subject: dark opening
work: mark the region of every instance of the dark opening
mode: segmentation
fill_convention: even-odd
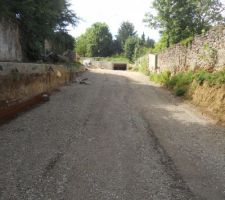
[[[113,69],[116,70],[127,70],[127,64],[125,63],[116,63],[115,65],[114,63]]]

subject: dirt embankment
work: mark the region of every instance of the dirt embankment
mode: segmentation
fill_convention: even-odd
[[[217,86],[210,86],[206,83],[202,84],[204,85],[197,85],[196,84],[195,89],[191,94],[192,102],[196,105],[201,107],[206,113],[210,115],[214,118],[222,122],[225,122],[225,85]],[[194,82],[192,85],[195,84]]]
[[[64,70],[63,68],[57,69],[49,68],[43,73],[30,73],[32,74],[21,73],[16,70],[13,70],[10,74],[2,76],[0,76],[0,108],[5,107],[8,102],[22,100],[36,95],[45,92],[50,92],[50,91],[55,89],[62,85],[66,84],[67,83],[72,79],[73,73],[65,68]]]

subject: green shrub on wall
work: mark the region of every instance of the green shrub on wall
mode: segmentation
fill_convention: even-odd
[[[159,83],[168,87],[174,90],[177,96],[181,96],[185,95],[188,90],[192,90],[191,86],[192,86],[194,82],[199,85],[203,85],[201,84],[206,83],[210,86],[218,85],[219,86],[225,84],[225,67],[223,70],[217,71],[211,73],[207,71],[203,70],[195,71],[197,72],[191,71],[180,72],[173,76],[171,76],[170,72],[166,71],[159,73],[151,73],[150,76],[150,80]]]

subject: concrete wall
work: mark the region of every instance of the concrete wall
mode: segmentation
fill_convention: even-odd
[[[154,71],[157,70],[157,55],[153,54],[149,54],[148,57],[148,64],[149,66],[148,67],[150,71]]]
[[[101,61],[96,61],[92,60],[92,62],[90,59],[90,64],[95,67],[102,69],[115,70],[127,70],[127,63],[123,62],[117,62]]]
[[[1,22],[0,20],[0,61],[21,61],[22,59],[22,51],[20,41],[19,30],[18,26],[14,24],[10,24],[9,22],[5,22],[3,19]]]
[[[114,65],[113,64],[112,62],[102,61],[91,61],[91,65],[93,65],[95,67],[103,69],[107,69],[112,70]]]
[[[158,66],[161,71],[165,69],[169,69],[171,71],[177,71],[185,69],[208,68],[217,68],[215,69],[221,68],[225,66],[225,26],[223,25],[212,28],[210,31],[209,31],[203,35],[196,36],[191,43],[187,45],[183,44],[177,44],[169,48],[158,54]]]

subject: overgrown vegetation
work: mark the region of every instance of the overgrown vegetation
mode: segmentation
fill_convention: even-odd
[[[112,38],[112,34],[110,33],[108,25],[104,23],[97,22],[87,29],[85,33],[78,38],[77,39],[76,43],[78,55],[79,53],[81,56],[96,57],[106,57],[112,55],[112,45],[113,43]]]
[[[73,46],[74,42],[71,38],[67,33],[67,28],[69,24],[74,26],[78,23],[78,18],[74,12],[70,9],[70,5],[67,0],[37,0],[39,1],[33,0],[6,0],[0,2],[0,18],[8,22],[8,23],[12,22],[18,24],[20,28],[21,34],[21,40],[24,57],[28,60],[33,61],[40,59],[42,53],[44,53],[44,44],[46,39],[49,40],[53,39],[55,37],[59,38],[62,43],[63,39],[66,43],[69,39]]]
[[[180,42],[181,45],[187,46],[192,43],[193,39],[193,36],[191,36],[181,41]]]
[[[217,49],[214,48],[207,43],[205,43],[203,47],[204,53],[203,51],[203,55],[201,55],[200,59],[205,62],[209,64],[208,65],[211,67],[214,67],[216,65],[218,57],[218,54]]]
[[[222,85],[225,84],[225,69],[223,69],[223,70],[211,72],[205,71],[206,70],[192,71],[178,72],[177,74],[172,76],[170,72],[169,71],[165,71],[160,73],[151,73],[150,78],[153,81],[161,84],[175,91],[176,95],[178,96],[182,96],[186,94],[186,93],[190,88],[193,81],[200,85],[206,83],[210,86],[218,85]]]
[[[187,44],[192,37],[197,34],[201,34],[207,31],[214,25],[224,22],[224,18],[222,14],[225,8],[221,0],[183,0],[184,1],[176,0],[154,0],[153,3],[153,10],[152,10],[146,14],[144,21],[148,26],[154,28],[159,29],[161,33],[161,37],[160,41],[156,45],[155,52],[158,52],[163,49],[177,43],[184,41],[181,43]],[[156,15],[152,14],[156,12]]]

